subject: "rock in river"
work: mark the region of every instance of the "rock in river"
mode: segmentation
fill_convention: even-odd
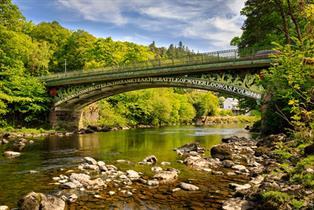
[[[161,184],[174,182],[177,179],[178,175],[178,171],[175,169],[167,169],[169,170],[157,172],[154,176],[153,178],[158,179]]]
[[[221,160],[231,160],[232,158],[232,152],[233,154],[231,146],[229,144],[223,143],[224,144],[220,144],[215,146],[211,148],[211,155],[213,158],[217,158]]]
[[[181,181],[180,186],[181,188],[185,190],[191,191],[195,191],[199,190],[199,187],[195,186],[195,185],[182,182]]]
[[[157,163],[157,159],[156,156],[152,155],[151,155],[147,157],[142,161],[138,163],[141,164],[149,164],[147,165],[156,164]]]
[[[90,157],[84,157],[85,162],[92,165],[97,165],[98,164],[96,160],[94,158]]]
[[[140,175],[138,174],[139,173],[133,170],[127,170],[126,173],[127,173],[127,177],[132,180],[138,180],[140,177]]]
[[[245,210],[254,209],[254,207],[253,203],[246,200],[242,200],[241,198],[231,198],[229,199],[223,203],[222,209],[225,210]]]
[[[194,142],[196,143],[189,143],[182,146],[176,149],[175,149],[177,153],[177,154],[182,155],[188,154],[192,152],[200,153],[204,153],[205,149],[200,146],[198,142]]]
[[[18,201],[18,206],[20,210],[64,210],[65,206],[65,202],[61,199],[51,195],[45,195],[41,193],[39,193],[31,192],[24,197]]]
[[[15,158],[20,156],[22,154],[19,152],[9,151],[5,151],[4,154],[5,157],[11,158]]]

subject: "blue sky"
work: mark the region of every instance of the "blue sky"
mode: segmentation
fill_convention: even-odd
[[[17,4],[26,18],[36,23],[55,20],[65,27],[72,30],[83,29],[98,37],[111,37],[115,40],[129,41],[141,44],[148,45],[154,40],[158,46],[168,46],[172,43],[177,44],[180,40],[191,49],[202,52],[226,49],[231,48],[229,44],[232,37],[237,36],[241,34],[241,27],[245,18],[246,17],[240,16],[240,11],[244,4],[244,0],[13,0],[13,3]]]

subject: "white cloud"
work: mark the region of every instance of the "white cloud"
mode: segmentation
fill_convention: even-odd
[[[241,26],[244,18],[240,16],[240,11],[244,4],[245,0],[212,0],[208,1],[202,0],[196,0],[192,1],[188,0],[98,0],[57,0],[58,4],[79,14],[86,20],[111,24],[129,30],[133,28],[146,31],[148,33],[158,33],[171,36],[171,39],[181,40],[183,38],[204,40],[209,44],[218,48],[228,47],[230,41],[233,37],[241,34]],[[124,40],[134,40],[128,34]],[[129,33],[134,35],[134,32]]]
[[[121,11],[121,4],[120,6],[121,1],[112,1],[90,0],[57,0],[57,4],[58,3],[62,6],[79,13],[86,20],[100,22],[108,23],[112,23],[116,25],[122,25],[127,23],[127,18],[122,16]]]

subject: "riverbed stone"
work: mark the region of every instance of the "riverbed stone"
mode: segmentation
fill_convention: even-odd
[[[157,159],[156,156],[152,155],[149,156],[146,157],[146,159],[145,157],[143,161],[139,162],[139,164],[146,164],[150,165],[155,164],[157,163]]]
[[[155,186],[159,185],[159,181],[157,180],[147,180],[146,184],[147,182],[147,185],[151,186]]]
[[[73,183],[74,182],[66,182],[62,184],[61,187],[61,188],[66,189],[74,189],[80,186],[76,186],[78,185]]]
[[[181,182],[180,185],[181,188],[188,191],[195,191],[199,190],[199,187],[196,186],[192,184]]]
[[[126,173],[127,173],[127,177],[129,178],[133,181],[134,180],[138,180],[140,177],[139,173],[133,170],[127,170]]]
[[[240,199],[242,198],[231,198],[227,200],[223,203],[222,209],[225,210],[247,210],[252,209],[253,206],[254,208],[254,204],[252,202],[245,200]]]
[[[166,169],[168,170],[158,172],[152,177],[156,179],[161,183],[161,184],[174,182],[178,177],[178,171],[175,169]]]
[[[189,143],[182,146],[174,150],[176,151],[178,155],[185,155],[195,153],[192,155],[198,155],[200,153],[204,153],[205,149],[204,148],[200,146],[198,142],[192,142],[194,143]]]
[[[244,166],[242,165],[234,165],[233,164],[232,169],[234,169],[240,172],[247,173],[250,171]]]
[[[97,165],[97,162],[94,158],[90,157],[84,157],[84,161],[89,164],[93,165]]]
[[[89,175],[81,173],[72,173],[70,177],[68,178],[72,181],[77,181],[81,183],[82,185],[86,186],[90,185],[90,180],[91,182],[90,178],[91,178]]]
[[[167,166],[172,164],[169,162],[164,161],[160,163],[162,166]]]
[[[217,158],[221,160],[231,160],[232,158],[233,151],[232,150],[231,145],[224,143],[215,146],[211,148],[211,155],[213,158]]]
[[[10,158],[15,158],[20,156],[22,154],[19,152],[9,151],[5,151],[4,154],[5,157]]]
[[[151,169],[151,171],[155,173],[159,172],[163,170],[161,167],[157,166],[153,166]]]
[[[46,195],[41,193],[31,192],[18,201],[18,206],[20,210],[64,210],[65,208],[65,202],[61,199],[51,195]]]
[[[224,160],[223,162],[222,160],[222,165],[226,168],[231,168],[234,164],[234,162],[230,160]]]
[[[1,207],[0,205],[0,210],[9,210],[9,207],[7,206],[2,205]]]
[[[71,194],[68,198],[67,200],[72,203],[77,201],[78,197],[76,194]]]
[[[235,189],[235,191],[240,191],[250,189],[252,186],[251,185],[247,183],[248,184],[242,184],[244,185],[234,183],[230,183],[229,185],[231,189]]]

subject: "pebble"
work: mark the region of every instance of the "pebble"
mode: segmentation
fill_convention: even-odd
[[[1,207],[0,205],[0,210],[9,210],[9,207],[7,206],[2,205]]]
[[[180,186],[181,188],[185,190],[191,191],[195,191],[199,190],[199,187],[195,186],[195,185],[182,182],[181,181]]]
[[[20,156],[22,154],[19,152],[9,151],[5,151],[4,154],[5,157],[10,158],[15,158]]]
[[[181,188],[176,188],[172,189],[172,192],[176,192],[181,190]]]
[[[107,193],[111,196],[115,194],[115,192],[114,191],[110,191]]]

